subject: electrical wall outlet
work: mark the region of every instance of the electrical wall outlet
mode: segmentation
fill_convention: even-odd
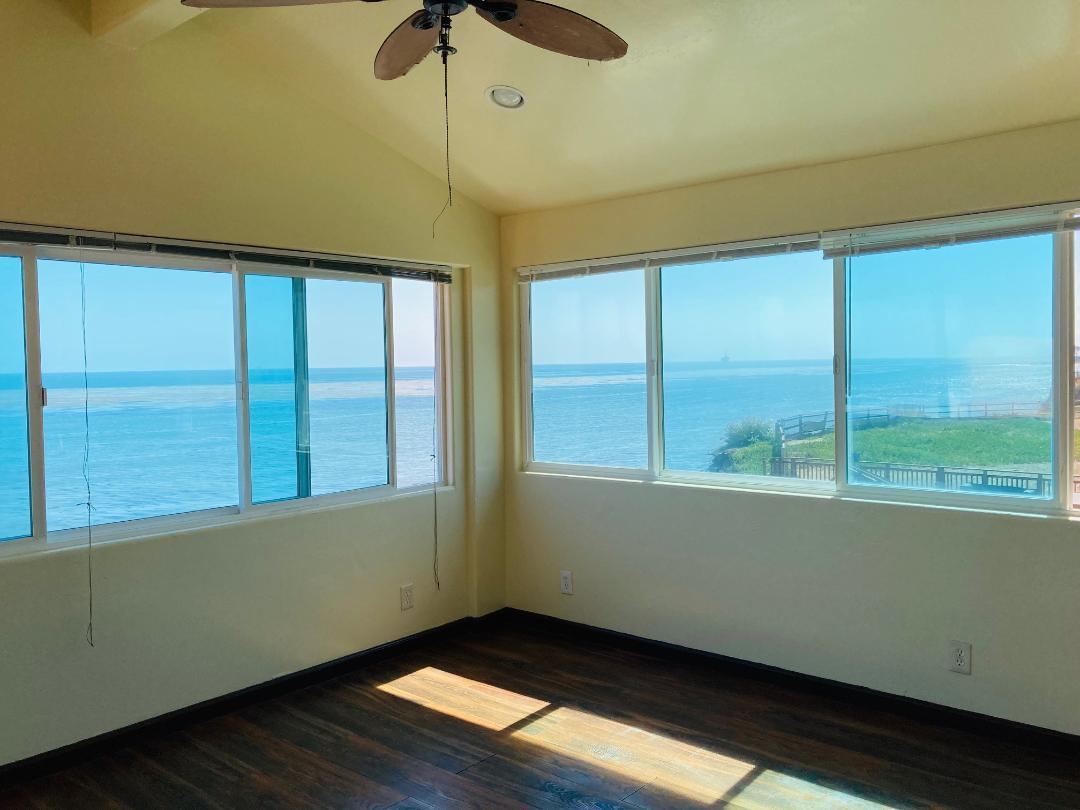
[[[400,589],[400,607],[403,612],[411,609],[414,607],[414,585],[411,583],[403,585]]]
[[[565,570],[560,571],[560,590],[563,595],[573,595],[573,575],[571,571]]]
[[[949,641],[948,654],[948,667],[950,671],[966,675],[971,675],[972,671],[972,664],[971,660],[972,650],[972,646],[969,642],[954,641]]]

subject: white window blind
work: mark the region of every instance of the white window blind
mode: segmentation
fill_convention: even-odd
[[[948,218],[902,224],[824,233],[820,239],[824,258],[846,257],[903,250],[933,248],[944,246],[1076,229],[1080,224],[1080,220],[1073,216],[1076,204],[1064,206],[1046,206],[990,214]]]
[[[820,241],[817,234],[732,243],[722,245],[665,251],[581,262],[575,262],[518,268],[519,281],[526,283],[648,268],[700,264],[769,255],[816,250],[820,249]]]
[[[1071,202],[980,214],[799,235],[598,259],[522,267],[518,269],[519,282],[525,283],[647,268],[710,263],[761,256],[820,250],[826,259],[900,250],[931,248],[963,243],[1080,229],[1079,203]]]

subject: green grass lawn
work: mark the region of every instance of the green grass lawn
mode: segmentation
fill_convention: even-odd
[[[986,419],[926,419],[902,418],[888,426],[856,431],[853,436],[853,449],[862,461],[933,466],[1011,468],[1017,465],[1048,463],[1050,456],[1051,428],[1049,422],[1031,418]],[[762,475],[765,460],[772,456],[772,443],[757,443],[731,452],[733,471]],[[787,444],[787,456],[833,460],[834,456],[834,437],[830,435]],[[1080,429],[1073,435],[1080,443]]]
[[[730,452],[732,463],[731,472],[756,475],[768,474],[765,464],[773,455],[773,443],[758,443],[745,447],[735,449]]]

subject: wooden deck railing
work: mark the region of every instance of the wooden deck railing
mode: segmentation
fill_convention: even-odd
[[[1050,418],[1048,403],[1035,403],[992,403],[931,406],[908,404],[895,405],[885,408],[857,408],[849,410],[848,419],[853,430],[887,426],[899,418],[924,419],[992,419],[1024,417],[1029,418]],[[833,432],[835,428],[835,414],[831,410],[783,418],[775,422],[778,439],[783,442],[814,437]]]
[[[914,488],[1023,494],[1047,497],[1052,494],[1052,479],[1049,473],[962,467],[943,465],[918,465],[860,461],[850,463],[849,476],[856,482]],[[903,404],[882,408],[853,409],[847,413],[851,430],[886,427],[900,419],[962,419],[1049,418],[1048,403],[992,403],[932,406]],[[798,449],[790,443],[835,432],[835,413],[830,410],[778,419],[775,423],[775,452],[781,455]],[[763,461],[765,475],[812,480],[835,481],[835,462],[830,459],[817,459],[786,456]],[[1073,492],[1080,495],[1080,475],[1073,479]]]
[[[881,462],[858,462],[851,465],[849,472],[852,480],[863,483],[914,488],[1025,494],[1046,497],[1051,495],[1052,478],[1049,473],[941,466],[906,465]],[[835,461],[822,459],[774,458],[764,461],[764,474],[806,480],[835,480]],[[1080,492],[1080,482],[1074,480],[1074,491]]]

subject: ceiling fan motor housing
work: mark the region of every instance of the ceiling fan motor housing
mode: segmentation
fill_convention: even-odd
[[[499,22],[507,22],[515,18],[517,14],[517,3],[500,0],[424,0],[424,7],[433,17],[454,16],[464,11],[470,4],[489,13]]]
[[[438,16],[454,16],[464,11],[469,5],[468,0],[424,0],[424,6],[427,11],[433,15]]]
[[[517,15],[517,5],[513,2],[500,2],[497,0],[487,0],[483,2],[474,2],[472,4],[491,14],[494,19],[498,22],[508,22],[514,19]]]

